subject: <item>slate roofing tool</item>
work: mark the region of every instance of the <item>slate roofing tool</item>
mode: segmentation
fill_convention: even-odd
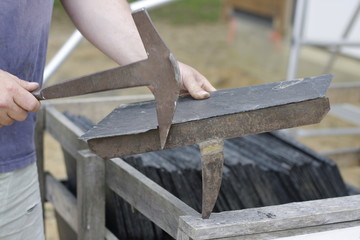
[[[209,218],[217,199],[222,180],[223,158],[223,139],[225,139],[311,124],[320,122],[329,110],[330,106],[325,94],[332,80],[332,74],[320,76],[246,87],[235,89],[221,90],[212,92],[209,99],[197,101],[188,96],[179,98],[177,109],[175,113],[173,123],[165,148],[175,148],[194,144],[198,144],[200,148],[202,171],[202,218]],[[120,106],[82,136],[81,139],[86,140],[90,149],[100,157],[107,159],[160,150],[156,120],[154,110],[156,104],[152,101],[137,103]]]
[[[68,97],[104,91],[134,87],[141,86],[150,86],[155,97],[157,117],[161,147],[164,148],[175,111],[176,105],[180,90],[180,74],[177,62],[175,58],[156,31],[146,10],[145,9],[133,13],[133,17],[148,55],[147,59],[127,65],[85,76],[53,85],[42,89],[33,93],[36,98],[40,100]]]

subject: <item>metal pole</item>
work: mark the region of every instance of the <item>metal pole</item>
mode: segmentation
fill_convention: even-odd
[[[345,30],[342,35],[342,39],[344,43],[345,44],[340,44],[335,46],[333,50],[330,58],[327,64],[324,69],[324,73],[326,73],[330,72],[331,68],[332,68],[335,61],[337,55],[341,48],[340,45],[345,45],[346,41],[345,40],[349,34],[351,30],[352,29],[356,19],[358,16],[360,12],[360,1],[359,4],[357,8],[351,18]],[[360,46],[360,42],[358,42],[358,46]]]
[[[166,4],[177,0],[143,0],[141,1],[137,1],[130,4],[130,6],[133,11],[138,10],[142,8],[151,9],[158,7],[159,7]]]
[[[83,38],[83,37],[79,31],[75,30],[65,43],[51,60],[46,66],[44,72],[44,76],[43,83],[45,83],[53,74],[60,66],[75,48],[76,48]]]
[[[79,31],[75,30],[65,43],[56,54],[50,61],[45,68],[44,72],[43,83],[45,83],[55,72],[67,58],[78,45],[81,41],[83,37]],[[141,0],[143,1],[138,1],[130,4],[132,11],[138,10],[142,8],[152,9],[166,4],[177,0]]]
[[[298,0],[296,4],[296,8],[295,15],[293,31],[291,42],[291,47],[289,57],[289,62],[287,76],[287,80],[293,79],[296,75],[298,62],[300,46],[301,44],[301,39],[303,35],[304,24],[305,20],[305,16],[307,5],[307,0]]]
[[[318,46],[329,47],[333,47],[340,48],[340,46],[359,47],[360,45],[360,41],[354,41],[342,39],[342,40],[333,41],[325,40],[306,40],[300,41],[300,44],[306,46],[306,45],[311,46]],[[336,49],[335,50],[336,52]]]

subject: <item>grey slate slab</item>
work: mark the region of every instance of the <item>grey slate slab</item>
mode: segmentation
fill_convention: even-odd
[[[299,79],[233,89],[216,91],[211,93],[211,98],[204,100],[195,100],[189,96],[179,98],[175,114],[173,120],[173,124],[181,123],[220,116],[233,114],[282,105],[309,100],[324,97],[332,79],[332,74],[314,77]],[[157,128],[158,127],[154,100],[149,102],[134,103],[118,107],[100,122],[82,136],[81,139],[86,140],[143,133]]]

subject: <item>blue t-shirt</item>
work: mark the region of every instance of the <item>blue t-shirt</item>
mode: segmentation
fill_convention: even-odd
[[[45,62],[48,36],[53,4],[53,0],[0,0],[0,69],[8,72],[23,80],[42,83],[43,73]],[[34,142],[34,128],[36,117],[32,112],[24,122],[17,122],[10,126],[5,126],[0,129],[0,172],[7,172],[26,167],[36,160]]]

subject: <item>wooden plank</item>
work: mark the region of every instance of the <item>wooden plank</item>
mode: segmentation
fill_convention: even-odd
[[[179,229],[177,233],[177,235],[176,239],[179,240],[192,240],[187,236],[186,235],[186,234]]]
[[[317,227],[324,225],[339,224],[346,222],[359,222],[360,218],[360,195],[352,196],[294,203],[272,206],[217,213],[213,213],[210,219],[204,220],[198,216],[184,216],[180,217],[179,228],[192,239],[213,239],[256,234],[267,234],[278,231],[285,231],[297,229]]]
[[[360,221],[350,221],[352,222],[348,222],[333,224],[327,224],[315,227],[303,228],[286,230],[284,231],[277,231],[265,233],[238,236],[219,238],[217,240],[221,239],[224,240],[261,240],[272,239],[283,240],[284,237],[290,237],[288,238],[294,237],[302,235],[309,234],[315,234],[321,232],[335,230],[340,230],[344,228],[354,227],[359,226]],[[326,238],[326,240],[330,239],[333,240],[332,238]],[[340,240],[345,239],[344,237]],[[305,239],[307,240],[307,238],[303,238]],[[288,240],[290,239],[285,239]],[[321,239],[316,239],[319,240]]]
[[[356,125],[359,125],[360,127],[360,108],[351,104],[340,104],[336,105],[333,105],[329,113],[330,114],[344,120]]]
[[[46,175],[46,186],[47,192],[46,199],[52,203],[55,209],[76,233],[78,228],[77,219],[77,202],[76,198],[72,195],[66,187],[57,180],[48,172]],[[107,228],[106,233],[105,239],[110,240],[117,240],[116,236],[111,233]]]
[[[194,210],[164,189],[132,167],[126,163],[121,159],[117,158],[106,161],[106,182],[109,187],[126,201],[161,228],[176,239],[179,217],[185,215],[189,215],[200,216],[200,214]]]
[[[35,130],[35,143],[36,149],[37,163],[38,173],[39,183],[40,193],[42,205],[42,209],[46,209],[44,208],[44,204],[46,197],[45,186],[45,182],[44,161],[44,140],[45,118],[45,111],[43,107],[39,112],[37,116],[37,120]],[[45,212],[43,210],[43,216]]]
[[[78,151],[84,149],[88,149],[86,142],[78,139],[84,132],[61,113],[52,106],[48,105],[46,107],[46,117],[45,115],[46,123],[46,129],[61,145],[65,150],[75,158],[79,157]]]
[[[318,233],[305,234],[278,239],[279,240],[329,240],[327,239],[336,240],[345,240],[343,239],[350,240],[357,240],[359,239],[360,227],[356,226],[357,227],[349,227],[340,229],[336,229],[327,231],[317,232]]]
[[[52,106],[47,105],[46,110],[46,128],[53,137],[58,140],[64,149],[70,154],[77,159],[82,158],[78,151],[80,149],[87,149],[87,144],[83,141],[78,139],[84,132],[75,125],[61,113]],[[55,189],[55,194],[51,191],[47,196],[48,199],[54,199],[53,204],[59,208],[58,211],[65,221],[69,223],[70,226],[72,226],[73,230],[77,232],[77,215],[76,200],[68,190],[63,186],[60,183],[54,184],[55,179],[53,177],[49,182],[48,178],[46,184],[50,184],[53,186],[46,189]],[[110,231],[106,230],[106,239],[117,239]],[[94,182],[97,178],[92,178]],[[105,193],[101,196],[105,197]],[[65,207],[61,206],[65,203]],[[101,200],[101,197],[96,199]],[[105,226],[105,220],[104,223],[102,226]]]
[[[68,191],[64,185],[59,182],[49,173],[46,173],[46,199],[53,204],[54,208],[69,225],[77,233],[77,217],[76,198]]]
[[[88,150],[80,152],[81,158],[77,159],[77,188],[78,230],[78,240],[94,240],[103,239],[105,235],[105,165],[104,160],[93,154]]]

